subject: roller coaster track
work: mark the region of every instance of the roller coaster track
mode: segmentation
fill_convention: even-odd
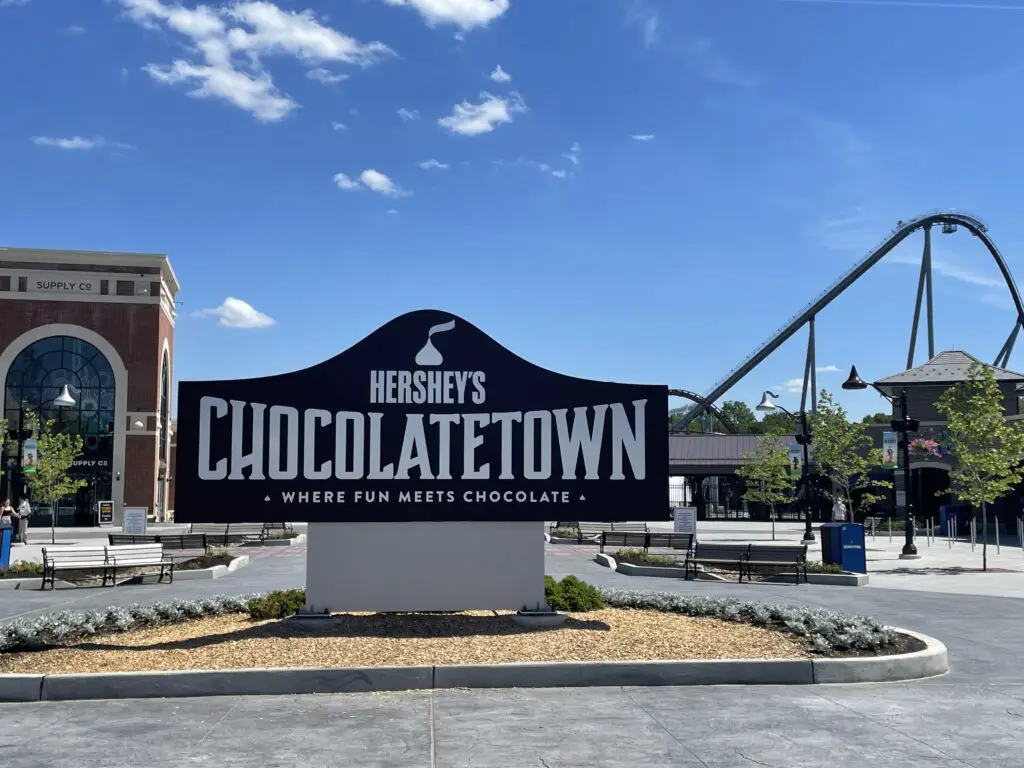
[[[706,407],[690,409],[675,425],[677,429],[683,429],[706,408],[711,408],[712,404],[792,336],[869,270],[915,231],[939,224],[964,227],[981,240],[997,264],[1013,300],[1018,317],[1014,329],[999,357],[1008,356],[1017,332],[1024,323],[1024,303],[1007,265],[995,244],[988,235],[986,225],[974,216],[957,211],[934,211],[908,221],[901,221],[882,243],[844,274],[723,377],[704,395],[694,400]]]
[[[698,394],[690,391],[678,389],[670,389],[668,395],[689,399],[700,407],[691,409],[691,412],[709,411],[730,434],[735,434],[737,431],[736,427],[726,415],[716,406],[712,403],[707,401]],[[677,431],[674,423],[672,431]],[[688,425],[689,420],[685,421]]]

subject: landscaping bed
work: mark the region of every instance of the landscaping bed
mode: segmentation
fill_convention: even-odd
[[[221,550],[206,553],[175,563],[175,571],[207,569],[220,565],[226,566],[236,559],[234,555],[229,554],[226,550]]]
[[[885,655],[922,650],[925,644],[866,619],[827,611],[667,593],[598,590],[570,576],[560,582],[547,579],[548,602],[569,613],[566,623],[541,631],[517,626],[506,611],[402,614],[341,614],[314,620],[285,619],[305,602],[302,589],[264,595],[185,600],[84,612],[73,611],[0,625],[0,672],[40,674],[184,669],[188,670],[269,667],[330,667],[471,664],[536,661],[584,661],[754,659],[792,659]]]

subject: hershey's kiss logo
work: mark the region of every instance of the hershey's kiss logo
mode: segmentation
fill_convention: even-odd
[[[428,337],[426,343],[417,354],[415,358],[415,363],[420,366],[428,367],[433,367],[440,366],[443,362],[443,356],[434,345],[431,337],[436,333],[440,333],[449,331],[455,329],[455,320],[453,319],[448,322],[432,326],[428,331]]]

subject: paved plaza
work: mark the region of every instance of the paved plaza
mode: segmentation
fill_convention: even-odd
[[[913,683],[832,686],[546,689],[81,702],[0,705],[4,768],[120,768],[201,764],[281,766],[402,766],[486,768],[568,768],[670,766],[805,768],[865,766],[1011,768],[1024,760],[1024,656],[1018,641],[1024,631],[1024,602],[999,593],[1024,570],[1021,549],[1004,548],[999,566],[1016,572],[941,577],[926,573],[955,557],[971,563],[970,544],[959,544],[963,554],[951,555],[944,539],[929,547],[920,542],[923,559],[914,563],[915,574],[872,570],[871,588],[722,583],[627,577],[593,563],[595,547],[547,546],[547,572],[557,577],[572,573],[601,586],[674,591],[817,606],[868,615],[938,637],[949,647],[951,674]],[[56,591],[0,591],[0,620],[58,610],[216,594],[236,594],[303,585],[305,546],[263,549],[246,568],[220,580]],[[701,535],[756,540],[764,533],[744,524],[718,523]],[[868,544],[882,570],[891,555],[887,539]],[[777,527],[777,537],[792,539],[799,527]],[[944,577],[942,590],[913,585]],[[967,584],[974,594],[958,592],[957,583]]]

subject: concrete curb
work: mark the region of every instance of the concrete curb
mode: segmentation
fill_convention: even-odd
[[[926,644],[926,649],[914,653],[890,656],[824,659],[818,658],[812,660],[815,684],[883,682],[920,679],[949,673],[948,651],[941,641],[926,635],[902,628],[889,627],[897,632],[916,638]]]
[[[204,569],[186,570],[176,571],[174,575],[174,581],[204,580],[221,578],[249,564],[250,558],[246,555],[242,555],[237,557],[227,565],[219,565]]]
[[[625,563],[619,563],[613,568],[618,572],[625,575],[643,577],[674,578],[681,579],[685,578],[685,570],[681,568],[654,566],[641,566]],[[703,571],[697,571],[697,580],[725,582],[725,578]]]
[[[613,557],[604,553],[599,552],[595,555],[594,559],[598,564],[609,568],[614,571],[617,570],[617,563]]]
[[[22,590],[26,589],[41,590],[42,576],[34,576],[36,577],[12,579],[0,579],[0,590]],[[77,585],[61,580],[55,580],[55,588],[73,588]]]
[[[251,546],[268,546],[272,547],[295,546],[301,544],[305,544],[307,540],[306,534],[300,534],[296,537],[288,539],[271,539],[265,540],[262,544],[256,543],[252,543]]]
[[[821,573],[807,573],[808,584],[857,587],[869,585],[869,575],[852,573],[833,574]],[[762,583],[795,583],[795,574],[777,574],[770,577],[757,580]]]
[[[217,696],[224,695],[285,695],[463,688],[505,688],[626,686],[739,685],[794,685],[906,681],[940,675],[949,671],[947,648],[938,640],[912,631],[892,628],[925,642],[926,650],[898,656],[779,660],[567,662],[334,669],[300,668],[40,675],[0,674],[0,702]]]

